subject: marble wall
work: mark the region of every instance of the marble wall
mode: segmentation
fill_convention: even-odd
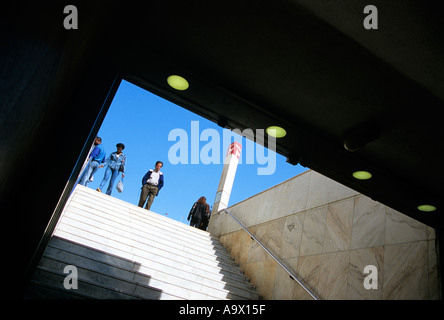
[[[320,299],[350,300],[359,299],[440,299],[434,229],[313,171],[310,170],[232,206],[227,209],[235,216],[271,251]],[[212,216],[208,230],[219,237],[264,299],[311,299],[307,292],[284,271],[231,217],[224,213]],[[377,288],[366,289],[363,283],[373,277],[377,282]],[[363,271],[367,265],[375,266],[377,271]]]

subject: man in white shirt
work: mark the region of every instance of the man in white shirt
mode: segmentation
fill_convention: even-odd
[[[163,167],[163,163],[161,161],[157,161],[155,165],[155,169],[150,169],[144,176],[142,180],[142,185],[139,203],[138,206],[142,208],[147,198],[149,199],[146,204],[145,209],[149,210],[154,200],[154,197],[157,196],[160,190],[164,184],[164,180],[163,173],[159,170]]]

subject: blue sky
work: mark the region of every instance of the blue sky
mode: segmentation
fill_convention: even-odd
[[[114,187],[111,196],[137,205],[139,200],[142,177],[148,170],[154,168],[155,161],[160,160],[165,164],[161,170],[164,174],[165,185],[155,199],[151,208],[152,211],[185,223],[191,206],[201,196],[206,196],[208,204],[213,205],[222,171],[226,150],[222,150],[224,130],[216,124],[166,100],[157,96],[126,81],[122,81],[98,133],[108,155],[116,149],[116,144],[120,142],[125,144],[124,153],[127,157],[127,162],[123,193],[119,193]],[[294,166],[287,163],[285,157],[275,154],[276,166],[273,175],[258,175],[258,168],[270,167],[274,154],[255,143],[254,151],[264,156],[247,162],[245,151],[238,166],[230,199],[229,206],[237,203],[307,170],[301,166]],[[220,138],[219,163],[203,164],[202,160],[205,155],[215,160],[217,153],[208,152],[211,146],[215,146],[214,135],[208,140],[203,139],[202,132],[219,133]],[[185,145],[188,145],[187,164],[183,163],[173,164],[181,154],[169,152]],[[104,175],[105,169],[101,167],[88,187],[96,190]],[[242,144],[243,151],[253,150],[243,137],[237,136],[237,140]],[[200,154],[193,157],[200,163],[192,165],[191,160],[192,142],[195,151],[197,146]],[[200,139],[192,139],[191,128],[196,129],[198,125]],[[186,133],[187,137],[175,137],[174,132]],[[268,160],[269,164],[262,161]]]

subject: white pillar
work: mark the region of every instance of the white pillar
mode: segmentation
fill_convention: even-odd
[[[237,168],[242,147],[240,143],[236,142],[232,142],[229,146],[225,160],[221,177],[213,206],[212,213],[216,213],[221,210],[227,207],[229,200],[235,176]]]

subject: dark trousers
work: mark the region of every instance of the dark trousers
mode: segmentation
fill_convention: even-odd
[[[142,208],[147,198],[148,198],[148,200],[146,204],[145,209],[150,210],[150,208],[154,200],[154,199],[158,192],[158,187],[153,185],[145,184],[142,188],[141,192],[138,206]]]
[[[190,223],[190,227],[191,226],[198,228],[199,228],[200,225],[202,221],[203,220],[199,219],[192,218]]]

